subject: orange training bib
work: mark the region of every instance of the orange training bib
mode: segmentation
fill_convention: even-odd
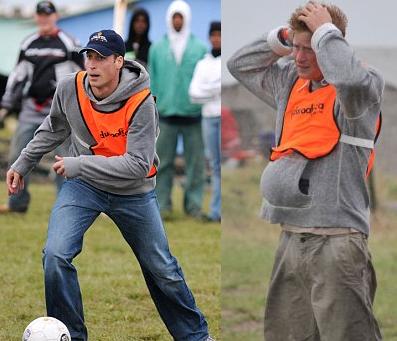
[[[318,158],[329,154],[334,148],[339,141],[340,135],[339,129],[334,118],[334,105],[336,97],[336,89],[331,85],[324,86],[311,92],[309,88],[310,81],[298,78],[292,89],[284,115],[283,125],[281,135],[278,146],[273,148],[269,159],[273,161],[283,156],[290,154],[295,151],[310,159]]]
[[[94,109],[90,100],[84,89],[84,80],[86,76],[86,72],[82,71],[76,75],[76,86],[80,111],[88,129],[95,140],[96,144],[90,147],[94,155],[102,155],[107,157],[123,155],[126,151],[128,130],[132,119],[135,113],[143,102],[150,94],[150,89],[145,89],[131,96],[123,106],[119,109],[110,113],[101,112]],[[151,177],[157,174],[156,167],[153,165],[147,177]]]

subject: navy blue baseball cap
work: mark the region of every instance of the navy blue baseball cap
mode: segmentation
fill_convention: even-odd
[[[107,57],[113,54],[118,54],[124,57],[125,53],[125,44],[123,38],[113,30],[101,30],[90,35],[89,41],[88,41],[87,45],[78,52],[81,53],[92,50],[102,55],[103,56]]]
[[[41,1],[37,3],[36,9],[36,13],[38,14],[42,14],[49,15],[53,13],[56,13],[56,9],[54,5],[51,1]]]

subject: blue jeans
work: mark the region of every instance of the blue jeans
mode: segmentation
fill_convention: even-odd
[[[79,179],[70,179],[64,183],[51,214],[49,222],[47,242],[43,251],[43,262],[45,278],[45,289],[47,314],[64,322],[71,334],[73,341],[87,340],[87,329],[84,323],[82,299],[76,270],[72,263],[73,259],[81,252],[84,234],[101,212],[106,213],[115,223],[137,258],[140,265],[151,296],[161,317],[174,339],[184,341],[206,340],[208,336],[207,322],[195,303],[194,298],[185,281],[182,271],[175,258],[171,255],[160,215],[159,207],[154,190],[148,193],[124,196],[116,195],[99,190]]]
[[[220,148],[221,140],[221,117],[204,117],[202,121],[204,143],[209,156],[211,171],[211,175],[212,191],[210,207],[210,218],[217,220],[221,218],[221,146]]]
[[[26,146],[33,138],[35,132],[40,125],[35,123],[19,122],[16,130],[11,141],[10,149],[9,154],[9,165],[12,165],[17,159],[23,150]],[[10,195],[8,205],[12,211],[16,211],[23,212],[27,210],[29,205],[30,199],[30,194],[28,190],[29,180],[29,176],[25,176],[24,181],[25,185],[23,190],[19,191],[17,195]],[[63,177],[57,175],[55,180],[58,192],[60,189],[64,181]],[[63,150],[58,147],[57,149],[57,153],[62,156],[66,155],[67,151],[65,146]]]

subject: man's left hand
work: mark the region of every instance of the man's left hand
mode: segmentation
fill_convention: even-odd
[[[66,177],[65,171],[65,167],[63,157],[56,155],[55,158],[57,161],[53,164],[53,168],[55,172],[59,175]]]
[[[326,23],[332,23],[332,19],[326,7],[314,1],[310,1],[304,8],[302,11],[302,15],[299,16],[298,19],[304,22],[313,34],[320,26]]]

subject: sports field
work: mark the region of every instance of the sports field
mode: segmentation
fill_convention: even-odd
[[[159,317],[152,302],[135,258],[116,227],[106,216],[100,216],[87,233],[85,238],[83,251],[76,259],[74,263],[78,270],[85,308],[85,317],[89,332],[90,340],[99,341],[112,340],[116,341],[145,340],[172,340]],[[33,184],[31,187],[33,196],[31,207],[26,215],[16,215],[0,216],[0,251],[0,341],[20,340],[24,329],[30,321],[45,314],[45,307],[41,260],[41,252],[46,236],[47,221],[55,195],[52,184]],[[207,317],[213,335],[220,341],[220,224],[202,224],[185,217],[179,210],[174,221],[165,223],[171,250],[178,259],[184,271],[186,279],[194,294],[198,305]],[[0,198],[2,202],[6,197],[6,188],[3,181],[0,185]],[[175,194],[175,203],[181,203],[181,191],[179,187]]]
[[[222,324],[223,340],[232,341],[256,341],[263,340],[263,321],[265,296],[273,262],[273,258],[277,244],[280,230],[277,225],[271,225],[258,218],[261,201],[259,190],[259,180],[264,164],[262,160],[252,162],[245,167],[235,170],[222,169],[222,176],[223,216],[222,228]],[[375,311],[385,341],[397,341],[397,204],[397,179],[380,177],[379,173],[376,180],[378,197],[381,207],[373,217],[370,241],[370,248],[377,273],[378,287],[375,302]]]

